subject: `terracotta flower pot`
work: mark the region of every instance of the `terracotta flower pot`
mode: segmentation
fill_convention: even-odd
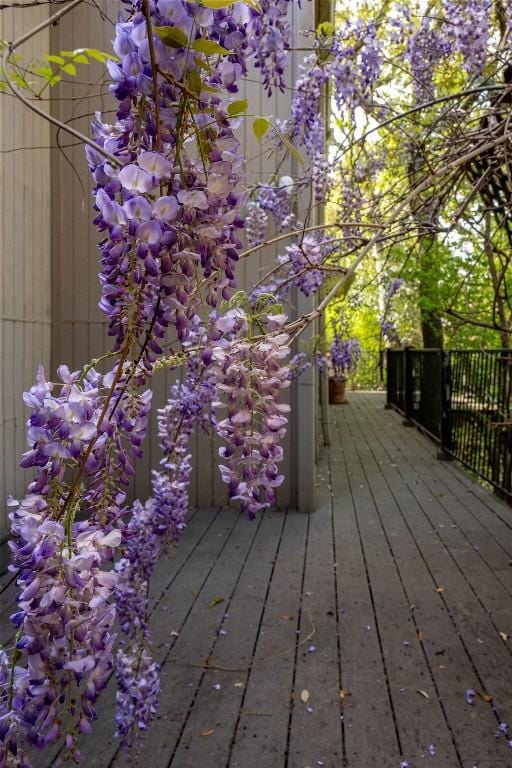
[[[345,397],[346,380],[337,380],[333,378],[329,378],[329,404],[345,404],[348,402]]]

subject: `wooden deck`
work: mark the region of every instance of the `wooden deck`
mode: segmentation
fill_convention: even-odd
[[[179,547],[160,565],[153,589],[153,635],[162,670],[161,713],[149,736],[140,766],[147,768],[398,768],[406,760],[412,768],[511,768],[512,752],[504,735],[495,736],[501,722],[512,722],[512,510],[469,480],[455,465],[435,459],[435,447],[415,429],[406,429],[397,413],[384,410],[381,394],[349,394],[350,405],[331,407],[333,445],[320,467],[317,511],[308,517],[292,511],[266,513],[253,524],[229,509],[196,511]],[[118,768],[128,765],[113,736],[112,705],[105,701],[93,736],[84,741],[84,764],[89,768]],[[471,705],[465,701],[468,688],[483,694]],[[55,758],[37,763],[37,768],[60,764]]]

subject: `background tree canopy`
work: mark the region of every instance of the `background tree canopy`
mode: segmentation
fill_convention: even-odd
[[[366,349],[378,349],[384,342],[434,347],[508,347],[511,324],[510,283],[510,215],[511,169],[503,138],[507,131],[511,98],[510,29],[505,2],[412,2],[400,3],[357,2],[359,18],[355,20],[355,3],[339,0],[334,27],[324,23],[318,31],[329,49],[333,39],[338,62],[329,93],[330,108],[329,157],[337,172],[331,186],[328,214],[330,221],[354,220],[381,226],[385,234],[360,267],[343,311],[353,331]],[[397,277],[404,281],[393,300],[386,302],[387,286]],[[352,227],[341,228],[347,237],[364,235]]]

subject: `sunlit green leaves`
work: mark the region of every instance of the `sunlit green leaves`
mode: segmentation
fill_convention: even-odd
[[[270,127],[271,123],[267,118],[262,117],[258,117],[253,121],[252,128],[255,137],[259,142],[263,138],[268,131]]]
[[[233,102],[229,104],[227,109],[229,116],[233,117],[243,113],[247,110],[249,103],[247,99],[238,100]]]
[[[187,85],[190,91],[195,94],[199,95],[202,89],[202,81],[200,76],[198,72],[192,69],[188,74],[187,79]]]
[[[61,68],[65,73],[73,77],[77,76],[77,71],[76,67],[72,62],[68,62],[68,63],[63,64]]]
[[[214,55],[216,54],[225,55],[229,53],[228,49],[225,48],[215,41],[202,38],[198,38],[192,43],[192,47],[195,51],[203,53],[207,55]]]
[[[177,27],[162,26],[160,27],[154,27],[154,32],[166,46],[177,48],[186,48],[189,44],[189,40],[186,34],[182,30]]]
[[[79,49],[74,53],[80,55],[80,53],[87,54],[91,58],[100,62],[101,63],[105,63],[108,59],[118,61],[118,57],[111,53],[106,53],[97,49],[91,48],[86,48],[82,49]],[[74,61],[79,62],[75,54]],[[64,51],[60,53],[64,55]]]
[[[318,36],[323,36],[328,37],[334,33],[334,25],[330,22],[325,21],[320,23],[317,27],[316,32]]]
[[[218,10],[230,7],[232,5],[239,0],[201,0],[201,4],[205,7],[215,10]],[[259,12],[261,12],[261,8],[260,3],[256,0],[243,0],[244,4],[250,7]]]
[[[107,53],[94,48],[81,48],[73,50],[62,50],[57,53],[46,54],[37,60],[26,64],[23,57],[18,55],[9,56],[9,78],[16,87],[29,92],[37,96],[47,86],[53,87],[62,80],[63,75],[74,78],[78,75],[77,65],[89,65],[91,59],[105,65],[107,60],[118,60],[114,54]],[[27,77],[38,78],[44,81],[42,86],[37,84],[37,80],[32,81]],[[7,90],[6,81],[0,81],[0,90]],[[4,41],[0,41],[0,47],[5,47]]]

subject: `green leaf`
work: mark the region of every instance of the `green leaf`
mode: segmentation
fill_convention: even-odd
[[[52,87],[56,85],[62,80],[61,76],[56,74],[48,81],[50,86]]]
[[[84,64],[88,64],[90,62],[89,61],[85,55],[81,53],[78,54],[72,57],[74,63]]]
[[[48,54],[45,58],[49,61],[59,65],[63,65],[65,62],[64,58],[61,56]]]
[[[47,80],[51,80],[53,76],[53,72],[52,68],[48,65],[40,65],[42,66],[36,67],[32,70],[33,74],[37,75]]]
[[[334,25],[330,22],[324,21],[319,24],[316,30],[317,35],[329,36],[333,34],[334,30]]]
[[[207,55],[211,55],[220,54],[224,55],[229,53],[229,50],[225,48],[215,41],[202,38],[198,38],[193,42],[192,47],[194,50],[203,53]]]
[[[209,607],[214,607],[224,602],[225,598],[221,596],[217,596],[213,598],[209,604]]]
[[[83,49],[77,49],[77,51],[73,51],[69,52],[61,51],[61,54],[64,55],[68,54],[72,57],[77,53],[85,53],[91,58],[104,64],[108,59],[118,62],[119,58],[112,53],[106,53],[100,50],[92,48],[85,48]]]
[[[164,26],[159,27],[154,27],[154,32],[162,41],[166,46],[177,48],[184,48],[189,46],[189,40],[186,34],[180,29],[176,27]]]
[[[76,67],[73,63],[69,62],[65,64],[60,68],[65,72],[65,73],[73,77],[77,76],[77,71]]]
[[[217,10],[229,7],[240,0],[201,0],[201,4],[205,7]],[[242,0],[244,4],[252,8],[261,14],[262,10],[259,0]]]
[[[290,141],[279,129],[274,123],[270,123],[277,134],[280,140],[288,150],[293,157],[302,165],[305,163],[301,155],[296,148]]]
[[[246,111],[249,105],[249,102],[246,98],[241,100],[235,101],[228,105],[227,109],[229,116],[233,117]]]
[[[189,90],[198,95],[199,95],[202,89],[203,85],[201,78],[198,72],[192,69],[188,74],[187,79],[187,83]]]
[[[201,4],[205,7],[216,10],[226,8],[232,5],[236,0],[202,0]]]
[[[15,85],[19,86],[17,87],[28,89],[28,84],[25,78],[20,74],[16,72],[15,72],[11,74],[11,79]]]
[[[270,127],[271,123],[267,118],[261,117],[257,117],[253,122],[252,128],[255,136],[258,141],[262,139],[267,132]]]

